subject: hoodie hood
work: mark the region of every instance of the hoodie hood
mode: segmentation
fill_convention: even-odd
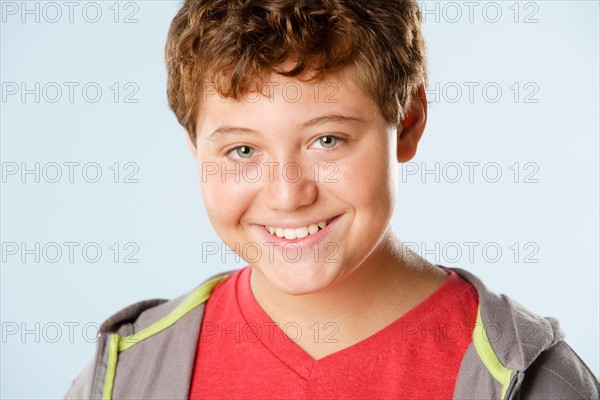
[[[564,339],[564,333],[560,328],[558,320],[551,317],[542,317],[528,310],[521,304],[505,295],[493,293],[474,274],[459,268],[450,268],[462,277],[475,286],[479,295],[480,311],[480,316],[490,344],[500,363],[504,366],[514,371],[524,371],[537,359],[540,353]]]

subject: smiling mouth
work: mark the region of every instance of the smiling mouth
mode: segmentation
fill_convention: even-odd
[[[330,221],[329,222],[324,220],[319,222],[308,225],[295,228],[284,228],[273,226],[264,225],[264,228],[272,235],[280,238],[284,238],[289,240],[300,239],[304,238],[311,235],[315,234],[326,227]]]

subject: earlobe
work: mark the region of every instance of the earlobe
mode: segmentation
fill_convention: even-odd
[[[197,160],[198,159],[197,150],[195,143],[192,140],[191,136],[188,132],[187,129],[184,129],[184,133],[186,138],[187,145],[191,152],[193,157]]]
[[[420,85],[412,94],[410,106],[403,121],[398,129],[397,156],[398,162],[406,162],[410,160],[415,156],[419,142],[425,129],[427,118],[427,103],[424,85]]]

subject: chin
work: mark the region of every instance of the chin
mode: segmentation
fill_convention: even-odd
[[[302,263],[286,264],[283,268],[280,268],[275,271],[271,270],[264,274],[267,279],[277,290],[290,295],[303,295],[312,294],[324,291],[337,281],[341,273],[337,265],[307,263],[306,265]]]

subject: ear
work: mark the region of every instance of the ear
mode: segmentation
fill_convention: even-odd
[[[186,128],[184,131],[189,150],[191,151],[193,157],[197,160],[198,158],[198,154],[196,144],[193,142],[191,137]]]
[[[427,118],[427,103],[424,85],[420,85],[412,94],[410,106],[404,119],[398,129],[397,154],[398,162],[406,162],[412,159],[416,153],[419,141],[425,129]]]

